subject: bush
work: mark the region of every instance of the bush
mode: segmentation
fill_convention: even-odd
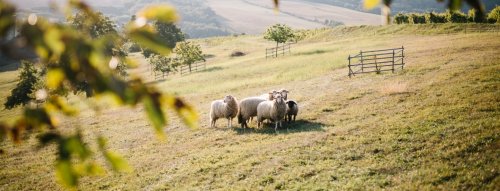
[[[409,22],[409,18],[408,16],[404,14],[399,13],[395,15],[393,21],[396,24],[408,24]]]
[[[488,15],[487,20],[490,23],[500,23],[500,6],[496,6]]]
[[[410,14],[409,19],[409,23],[412,24],[425,24],[426,22],[425,16],[421,14],[417,14],[414,13]]]
[[[445,23],[447,22],[446,17],[444,14],[429,12],[431,13],[426,14],[425,17],[426,23]]]
[[[19,81],[14,89],[11,90],[11,95],[7,99],[4,105],[6,109],[11,109],[19,105],[24,105],[30,102],[34,98],[30,96],[35,90],[35,86],[39,80],[38,73],[39,73],[32,62],[22,60],[24,61],[21,62],[22,66],[21,71],[19,75]]]
[[[467,15],[459,11],[447,11],[446,16],[447,21],[450,23],[467,23],[468,17],[467,19]]]

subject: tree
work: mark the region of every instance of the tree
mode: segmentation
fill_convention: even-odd
[[[79,31],[89,35],[93,39],[107,35],[114,34],[116,36],[117,32],[115,23],[105,16],[100,12],[96,12],[91,16],[88,12],[84,11],[79,11],[74,15],[66,19],[72,26]]]
[[[106,46],[112,44],[119,43],[120,38],[115,35],[100,35],[106,33],[101,30],[95,33],[88,34],[76,29],[80,26],[94,26],[99,20],[100,14],[95,12],[86,4],[77,0],[70,0],[65,10],[78,10],[86,15],[78,25],[72,25],[61,23],[53,23],[35,15],[31,15],[27,21],[15,21],[16,8],[7,2],[0,0],[0,39],[5,39],[7,32],[18,26],[19,31],[18,40],[24,42],[10,44],[0,41],[0,50],[3,54],[7,50],[18,50],[20,46],[34,50],[38,56],[40,64],[46,71],[46,89],[48,93],[46,101],[37,108],[25,107],[19,119],[12,123],[0,122],[0,153],[2,153],[3,142],[7,137],[14,142],[18,143],[36,133],[41,146],[56,144],[57,148],[55,167],[56,177],[61,184],[74,189],[78,185],[78,181],[82,176],[98,174],[104,169],[95,155],[100,154],[114,171],[130,171],[126,161],[119,155],[107,149],[107,143],[105,138],[100,136],[89,140],[97,140],[98,152],[94,151],[83,139],[96,134],[71,133],[67,131],[63,133],[59,127],[65,123],[56,123],[56,119],[61,115],[69,118],[77,116],[79,109],[66,101],[59,95],[49,93],[63,86],[74,88],[84,80],[94,91],[97,97],[109,97],[120,105],[135,106],[142,105],[146,114],[158,136],[162,138],[167,120],[165,114],[169,108],[178,115],[188,127],[197,128],[197,114],[192,107],[181,99],[172,94],[164,93],[151,84],[147,84],[137,77],[129,80],[125,80],[116,75],[111,66],[118,61],[127,60],[120,54],[114,55]],[[154,32],[155,28],[144,24],[150,21],[175,22],[178,17],[172,7],[164,5],[156,5],[152,7],[146,7],[137,13],[138,20],[127,24],[122,35],[143,46],[151,49],[163,55],[167,55],[171,52],[171,48],[162,43],[160,37]],[[67,127],[74,128],[83,124]]]
[[[21,66],[21,71],[19,75],[19,81],[15,88],[11,90],[11,95],[7,97],[7,99],[4,104],[5,108],[10,109],[20,105],[24,105],[30,102],[34,98],[30,95],[33,94],[35,90],[35,86],[39,79],[38,75],[39,73],[32,63],[28,61],[24,60],[21,62],[22,68]]]
[[[177,64],[178,62],[176,58],[172,58],[160,55],[154,55],[147,59],[152,66],[153,67],[153,71],[165,73],[167,73],[167,74],[176,70]]]
[[[88,35],[93,39],[97,39],[106,36],[112,36],[116,39],[113,41],[109,41],[103,45],[106,56],[111,56],[124,58],[127,54],[124,48],[125,40],[120,37],[116,29],[116,25],[110,18],[105,16],[100,12],[96,12],[78,11],[76,14],[68,18],[67,19],[68,23],[77,30],[82,32],[83,34]],[[81,79],[75,86],[75,93],[83,91],[85,92],[87,97],[92,97],[94,93],[92,87],[88,85],[87,79]],[[127,76],[127,67],[124,62],[118,61],[113,68],[115,72],[123,76]]]
[[[185,36],[184,34],[174,23],[170,22],[160,22],[158,21],[154,23],[154,25],[157,30],[158,35],[161,39],[163,44],[164,42],[166,46],[167,46],[173,49],[176,46],[177,42],[180,42],[185,40]],[[155,52],[149,49],[144,49],[143,51],[143,55],[147,58],[148,58],[154,54],[156,54]]]
[[[276,24],[268,28],[264,34],[264,39],[271,40],[276,42],[276,57],[277,55],[277,49],[279,45],[279,43],[284,43],[293,39],[294,38],[294,34],[291,28],[284,24]]]
[[[189,70],[191,73],[191,65],[197,61],[205,61],[202,52],[200,45],[186,41],[184,42],[178,43],[174,51],[176,54],[176,60],[178,63],[178,65],[187,65],[189,66]]]
[[[500,23],[500,6],[496,6],[493,10],[492,9],[488,15],[487,19],[489,23]]]

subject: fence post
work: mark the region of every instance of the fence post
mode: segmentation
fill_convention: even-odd
[[[351,58],[349,54],[348,59],[348,64],[349,72],[348,75],[350,79],[351,77],[351,71],[352,73],[351,66]]]
[[[395,61],[395,57],[394,59],[395,55],[395,49],[393,49],[392,54],[392,73],[394,73],[394,69],[395,63],[394,64]]]
[[[379,74],[381,73],[380,68],[378,66],[377,59],[377,55],[374,55],[374,59],[375,63],[376,73]]]
[[[363,57],[362,52],[360,49],[360,54],[361,68],[361,72],[364,72],[364,68]]]
[[[402,66],[401,66],[403,70],[404,68],[404,46],[402,46],[401,56],[402,54],[401,62]]]

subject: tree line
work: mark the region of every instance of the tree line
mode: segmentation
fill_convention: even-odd
[[[488,13],[486,18],[480,18],[480,16],[475,9],[469,10],[467,14],[460,11],[447,11],[443,13],[437,13],[433,12],[425,13],[405,13],[407,14],[400,13],[396,14],[393,18],[393,23],[398,24],[414,24],[437,23],[500,23],[500,6],[497,6],[492,10]]]

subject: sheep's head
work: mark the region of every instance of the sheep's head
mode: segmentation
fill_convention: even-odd
[[[274,100],[276,103],[280,103],[284,102],[284,100],[281,94],[280,93],[276,93],[274,96]]]
[[[289,91],[285,89],[281,89],[279,92],[280,94],[281,92],[281,94],[283,98],[283,99],[287,100],[287,95],[289,92]]]
[[[278,93],[276,90],[273,90],[269,92],[269,100],[273,100],[275,95]]]
[[[229,95],[226,95],[224,99],[224,103],[227,103],[234,99],[233,96]]]

